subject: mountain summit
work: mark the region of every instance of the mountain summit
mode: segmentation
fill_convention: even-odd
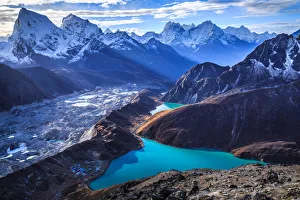
[[[88,39],[92,38],[97,35],[102,34],[102,30],[96,25],[91,23],[87,20],[85,20],[76,16],[77,15],[69,14],[67,17],[63,18],[62,25],[62,29],[67,32],[71,34],[77,34],[81,37]]]
[[[146,43],[152,38],[153,38],[173,47],[176,51],[182,55],[198,62],[206,62],[208,61],[223,65],[232,65],[241,60],[259,44],[265,40],[277,35],[266,33],[262,34],[252,33],[246,27],[242,26],[239,29],[231,27],[223,30],[211,21],[206,21],[196,26],[194,24],[190,25],[181,25],[180,23],[168,22],[161,33],[159,34],[152,32],[148,32],[142,36],[137,36],[134,38],[142,43]]]
[[[149,32],[142,36],[135,34],[130,34],[130,37],[125,31],[117,31],[113,33],[108,29],[104,34],[98,26],[71,13],[62,20],[62,26],[58,27],[54,24],[45,16],[23,8],[20,12],[15,24],[14,31],[8,42],[0,43],[0,62],[7,64],[13,63],[14,65],[31,66],[41,65],[47,67],[59,66],[84,68],[98,70],[116,69],[120,68],[123,70],[128,69],[129,65],[150,70],[163,76],[171,78],[175,80],[190,67],[198,62],[213,62],[222,65],[231,65],[242,59],[258,45],[257,40],[261,41],[271,36],[267,34],[253,39],[256,34],[250,32],[247,28],[243,26],[238,29],[230,28],[223,30],[211,21],[206,21],[196,26],[192,24],[188,27],[179,23],[168,22],[161,33]],[[163,57],[156,52],[160,52],[160,48],[166,49],[166,46],[152,42],[152,46],[157,48],[150,48],[148,43],[152,38],[168,46],[175,51],[168,50],[169,55]],[[174,62],[175,56],[180,59]],[[163,70],[160,66],[164,66]]]
[[[231,34],[237,37],[242,40],[244,40],[251,43],[257,43],[259,44],[268,39],[275,37],[276,35],[275,33],[271,33],[267,32],[260,34],[253,32],[252,33],[249,29],[242,25],[242,26],[238,28],[232,27],[230,27],[230,26],[225,29],[224,30],[225,33]]]

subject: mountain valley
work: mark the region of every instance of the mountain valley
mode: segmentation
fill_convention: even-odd
[[[49,17],[21,7],[15,21],[12,33],[0,39],[0,199],[10,200],[53,199],[61,200],[140,199],[168,200],[217,199],[257,200],[264,199],[300,199],[300,193],[300,47],[299,30],[291,34],[262,32],[252,32],[245,26],[219,26],[208,20],[198,24],[187,24],[168,21],[161,32],[148,31],[143,34],[129,31],[136,29],[112,29],[108,26],[98,27],[96,18],[82,19],[84,10],[79,10],[63,18],[59,27],[50,10],[40,13],[49,13]],[[138,17],[127,18],[128,10],[119,10],[124,17],[118,23],[125,25],[131,21],[144,21]],[[109,3],[103,12],[98,8],[88,13],[102,13],[104,18],[109,11]],[[127,6],[117,1],[114,6]],[[173,2],[174,7],[181,6],[180,2]],[[222,14],[224,10],[216,10],[214,14]],[[98,24],[117,22],[106,20]],[[161,14],[155,14],[154,18],[160,19]],[[65,6],[61,1],[56,4]]]

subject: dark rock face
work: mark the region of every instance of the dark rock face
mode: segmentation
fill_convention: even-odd
[[[299,43],[293,36],[289,36],[285,34],[281,34],[275,38],[265,41],[247,56],[245,60],[237,64],[228,70],[222,73],[218,76],[202,76],[200,70],[198,78],[194,79],[189,79],[189,72],[181,77],[174,87],[162,98],[166,101],[184,103],[194,103],[199,102],[210,96],[220,94],[239,87],[247,85],[255,85],[256,88],[265,86],[262,82],[266,82],[272,80],[288,82],[299,79],[300,77],[300,60]],[[196,66],[194,70],[200,67]]]
[[[299,146],[300,138],[299,134],[300,126],[300,81],[296,81],[289,84],[280,85],[267,88],[247,90],[244,93],[242,88],[236,89],[224,94],[211,97],[197,104],[188,105],[171,111],[162,112],[150,119],[136,132],[144,137],[156,140],[162,143],[179,147],[192,147],[215,148],[230,151],[238,148],[242,148],[237,154],[243,157],[259,159],[263,159],[266,161],[290,163],[300,162],[300,156]],[[261,143],[260,148],[245,148],[244,152],[242,147],[256,143]],[[266,144],[273,141],[272,145]]]
[[[146,90],[138,94],[131,104],[127,105],[121,109],[113,112],[97,123],[91,131],[82,136],[80,143],[76,144],[62,152],[37,163],[31,166],[8,175],[0,179],[0,193],[1,199],[82,199],[85,194],[84,192],[86,187],[84,183],[100,176],[107,168],[111,160],[112,160],[132,150],[138,149],[143,146],[142,141],[130,131],[134,129],[134,126],[149,115],[150,110],[154,109],[157,104],[158,93]],[[76,193],[77,188],[80,188],[80,192]]]
[[[45,93],[39,88],[29,79],[23,74],[22,73],[7,66],[3,65],[0,64],[0,111],[8,110],[12,107],[18,105],[30,103],[41,100],[41,99],[49,97],[46,93]]]
[[[65,79],[62,77],[47,69],[40,67],[34,67],[30,68],[21,68],[17,70],[21,72],[24,74],[31,80],[45,93],[49,94],[50,96],[54,96],[66,94],[69,94],[75,91],[77,91],[85,88],[82,88],[78,87],[67,79]]]
[[[250,200],[254,200],[289,199],[295,199],[299,198],[299,189],[300,185],[299,180],[300,170],[299,166],[268,166],[248,165],[226,171],[216,171],[205,169],[200,169],[183,172],[173,171],[164,172],[152,177],[133,181],[102,190],[88,193],[85,199],[92,200],[100,200],[113,199],[120,200],[143,199],[153,199],[161,200],[165,199],[184,200],[204,200],[227,199]],[[269,181],[262,183],[258,177],[272,177],[271,180],[275,177],[277,182]],[[197,190],[193,188],[198,188]]]
[[[210,77],[214,78],[219,76],[224,72],[230,69],[228,68],[230,67],[223,67],[213,63],[205,62],[207,63],[200,64],[196,66],[191,69],[178,80],[175,85],[162,99],[163,101],[174,102],[178,102],[183,103],[182,99],[185,102],[193,101],[196,97],[192,95],[194,95],[195,91],[199,90],[200,85],[201,84],[197,81],[202,79],[207,81]]]

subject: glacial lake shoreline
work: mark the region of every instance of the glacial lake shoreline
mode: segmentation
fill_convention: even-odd
[[[188,149],[169,146],[150,139],[141,138],[144,144],[143,148],[129,152],[121,157],[114,159],[104,173],[100,177],[95,179],[90,182],[89,186],[93,191],[108,188],[112,186],[139,179],[150,177],[162,172],[173,170],[184,171],[204,168],[216,170],[229,170],[233,168],[249,164],[260,163],[264,164],[259,161],[236,158],[233,154],[225,152],[219,150],[199,148],[195,149]]]

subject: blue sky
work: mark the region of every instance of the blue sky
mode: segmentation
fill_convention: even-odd
[[[210,20],[214,23],[223,28],[230,26],[239,26],[244,25],[252,31],[258,32],[262,32],[266,31],[280,33],[284,32],[291,33],[300,29],[300,0],[251,0],[247,1],[235,0],[209,0],[203,1],[187,0],[177,0],[173,1],[167,0],[0,0],[0,36],[8,35],[12,31],[14,22],[17,17],[20,8],[23,7],[39,12],[46,15],[56,24],[60,26],[62,18],[70,13],[89,20],[103,29],[110,28],[114,30],[119,29],[121,30],[134,31],[141,34],[147,31],[153,31],[160,32],[167,21],[171,21],[189,24],[193,23],[197,25],[206,20]]]

